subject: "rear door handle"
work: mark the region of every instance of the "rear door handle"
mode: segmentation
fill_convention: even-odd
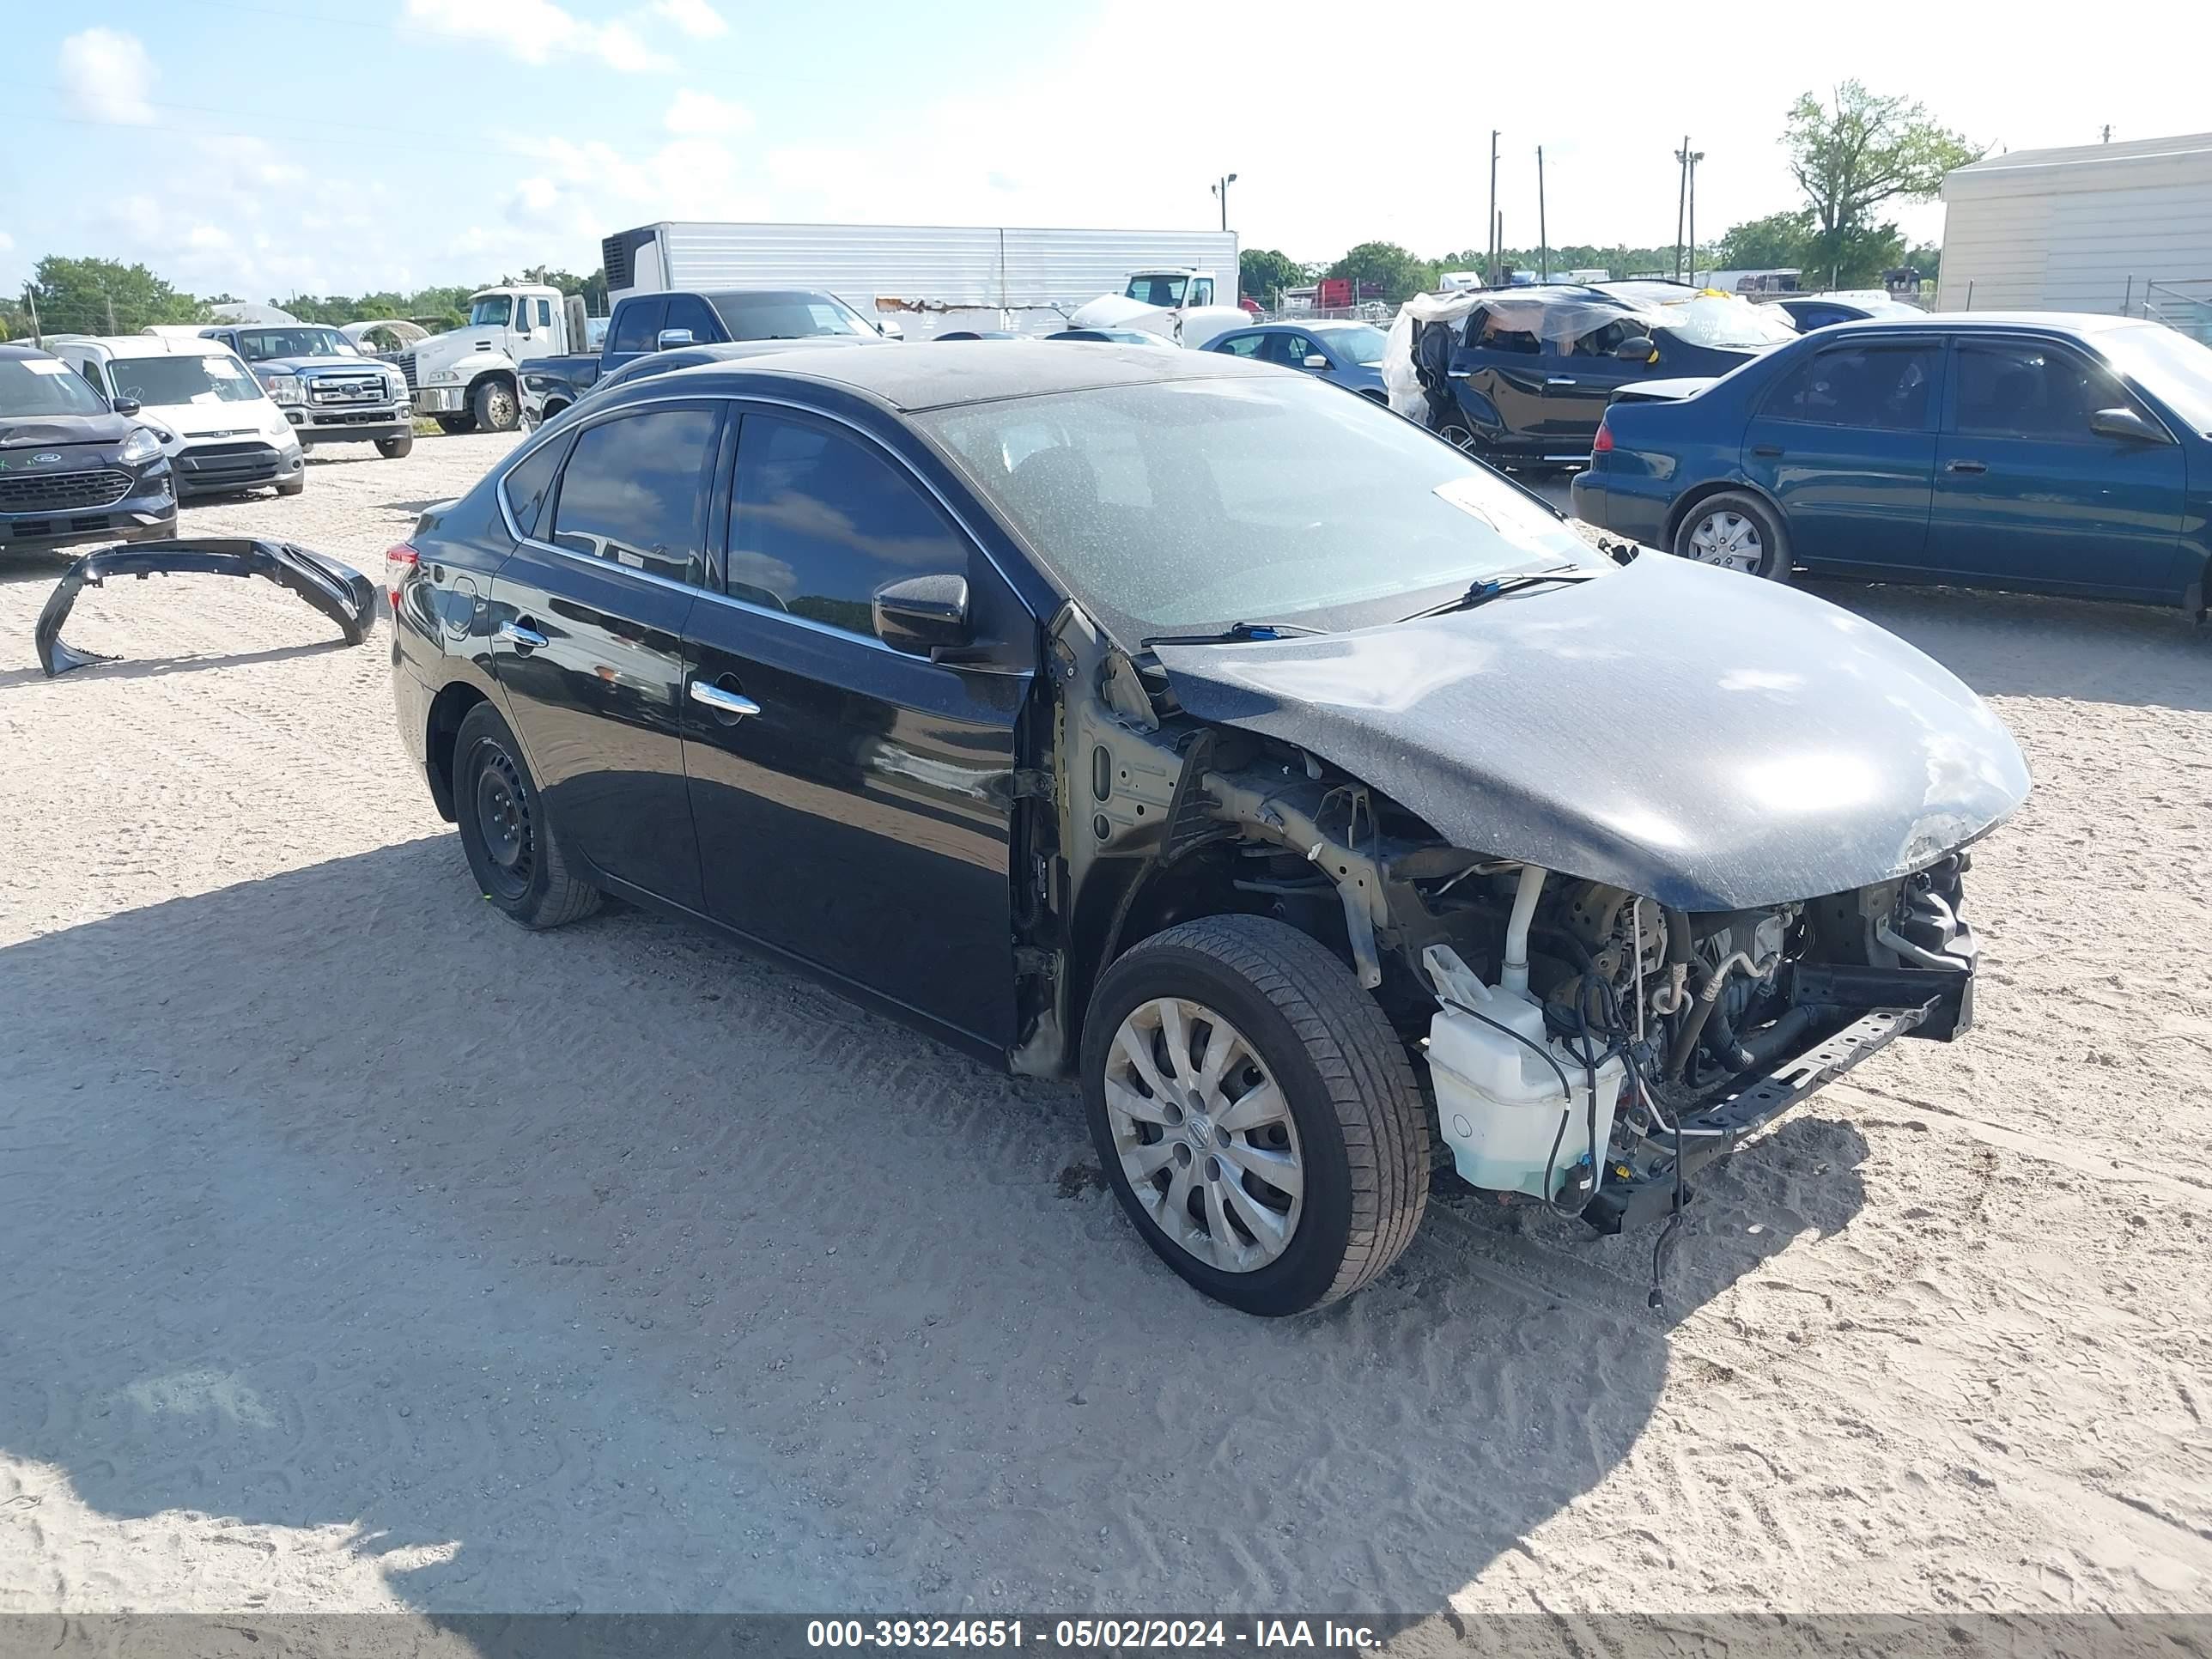
[[[1755,457],[1766,458],[1780,458],[1784,453],[1779,447],[1769,445],[1757,445],[1753,447],[1752,453]]]
[[[529,626],[512,619],[501,621],[495,630],[496,637],[511,643],[523,650],[543,648],[550,643],[547,637]]]
[[[1546,384],[1550,386],[1573,386],[1578,384],[1576,379],[1563,377],[1551,377],[1547,379]]]
[[[1955,459],[1947,464],[1946,471],[1957,474],[1981,474],[1986,471],[1986,465],[1979,461],[1968,459]]]
[[[690,683],[689,694],[692,700],[732,719],[760,714],[762,708],[757,702],[741,694],[709,682],[695,679]]]

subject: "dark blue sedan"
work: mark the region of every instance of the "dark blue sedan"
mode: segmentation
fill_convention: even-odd
[[[1234,329],[1208,343],[1206,349],[1303,370],[1345,386],[1380,403],[1389,402],[1380,367],[1388,336],[1370,324],[1348,320],[1319,320],[1293,324],[1277,323]]]
[[[2212,349],[2157,324],[2066,313],[1972,313],[1834,325],[1759,359],[1676,401],[1616,402],[1600,427],[1590,468],[1571,485],[1577,514],[1625,537],[1691,558],[1780,580],[1795,568],[1855,578],[1948,582],[2172,605],[2203,614],[2212,517]]]

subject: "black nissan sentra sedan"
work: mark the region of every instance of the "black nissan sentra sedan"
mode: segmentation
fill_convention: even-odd
[[[929,1032],[1024,1073],[1079,1078],[1103,1168],[1146,1243],[1206,1294],[1261,1315],[1305,1310],[1365,1285],[1403,1250],[1421,1220],[1438,1140],[1461,1180],[1613,1231],[1669,1216],[1701,1165],[1900,1036],[1950,1039],[1970,1025],[1976,945],[1960,912],[1968,848],[2022,801],[2028,777],[2013,738],[1967,688],[1910,646],[1819,599],[1653,553],[1601,552],[1543,503],[1409,422],[1302,375],[1218,354],[1017,343],[763,356],[643,380],[535,437],[390,555],[398,722],[487,898],[526,927],[575,921],[610,893],[708,922]]]

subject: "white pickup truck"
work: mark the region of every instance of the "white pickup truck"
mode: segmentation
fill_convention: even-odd
[[[428,337],[392,355],[410,388],[416,413],[431,416],[448,433],[514,430],[520,418],[519,364],[526,359],[559,356],[583,349],[580,300],[569,304],[557,289],[542,285],[516,284],[486,289],[470,296],[470,321],[465,326]]]

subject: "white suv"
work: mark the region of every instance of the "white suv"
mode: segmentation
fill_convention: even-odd
[[[118,400],[160,437],[171,460],[179,499],[273,486],[280,495],[298,495],[304,487],[304,455],[297,435],[244,362],[217,341],[149,335],[100,337],[51,336],[46,348],[74,368],[103,396]]]

